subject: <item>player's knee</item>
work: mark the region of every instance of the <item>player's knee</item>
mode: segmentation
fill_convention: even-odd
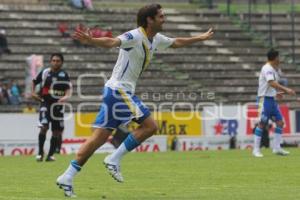
[[[267,123],[261,122],[258,124],[258,128],[262,129],[266,129],[265,128],[267,125]]]
[[[156,122],[154,120],[152,124],[151,125],[151,126],[148,127],[148,130],[149,134],[153,135],[157,130],[158,132],[158,126]]]
[[[62,130],[52,130],[52,136],[54,137],[58,137],[62,134]]]
[[[284,126],[284,122],[283,121],[279,121],[276,123],[277,127],[283,128]]]
[[[40,129],[40,133],[42,134],[46,134],[48,130],[48,126],[42,126]]]

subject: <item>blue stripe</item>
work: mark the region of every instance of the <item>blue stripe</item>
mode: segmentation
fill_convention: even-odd
[[[263,130],[261,128],[257,127],[256,126],[254,134],[257,136],[261,137],[262,135]]]
[[[137,145],[138,147],[140,143],[136,140],[132,134],[129,134],[127,138],[125,139],[124,144],[127,150],[130,151],[137,147]]]
[[[128,61],[124,70],[121,76],[121,78],[122,78],[127,70],[129,65],[129,61]]]
[[[142,69],[139,76],[141,76],[142,73],[145,67],[146,59],[147,55],[146,54],[146,48],[144,44],[144,42],[142,45],[144,53],[144,58],[143,62]]]
[[[78,171],[82,170],[81,169],[81,167],[78,163],[77,160],[72,160],[71,163],[72,167],[73,167]]]
[[[274,132],[277,134],[282,134],[282,128],[278,127],[276,127]]]

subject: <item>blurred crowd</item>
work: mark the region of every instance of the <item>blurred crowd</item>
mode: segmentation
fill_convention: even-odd
[[[99,27],[101,26],[97,25],[96,25],[92,27],[88,27],[83,24],[79,23],[81,24],[77,24],[74,28],[75,31],[81,31],[88,32],[95,38],[108,37],[112,38],[113,37],[112,32],[111,30],[105,30]],[[62,37],[67,38],[71,37],[71,34],[69,30],[70,29],[69,24],[65,22],[62,22],[58,24],[57,28],[60,33]],[[73,40],[73,43],[77,46],[75,47],[79,47],[83,46],[81,43],[76,40]]]
[[[8,47],[7,36],[6,38],[6,33],[5,29],[1,28],[0,29],[0,55],[5,54],[3,53],[10,54],[11,52],[11,51]]]
[[[79,9],[93,10],[94,9],[93,6],[92,0],[69,0],[69,5],[74,8]]]
[[[22,101],[22,93],[20,85],[15,81],[7,80],[3,81],[0,81],[0,104],[3,105],[19,105]]]

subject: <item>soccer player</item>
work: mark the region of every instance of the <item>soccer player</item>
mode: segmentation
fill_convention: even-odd
[[[54,154],[56,149],[59,144],[62,133],[64,129],[63,113],[64,111],[63,103],[67,100],[70,95],[71,85],[70,81],[69,76],[65,71],[61,69],[64,61],[63,55],[59,53],[53,53],[50,58],[50,62],[51,66],[42,70],[33,81],[32,93],[32,97],[40,102],[39,119],[39,124],[40,132],[38,138],[39,147],[38,154],[36,157],[36,161],[40,162],[43,161],[44,155],[44,145],[46,138],[46,134],[49,128],[49,123],[51,124],[52,136],[50,142],[50,148],[47,156],[45,161],[55,161]],[[39,94],[35,94],[35,89],[38,84],[40,84],[40,90]]]
[[[258,157],[263,157],[263,155],[260,151],[260,146],[263,130],[267,126],[270,119],[272,119],[276,124],[275,132],[274,136],[273,145],[273,153],[279,155],[288,155],[289,152],[281,148],[282,130],[284,126],[284,122],[277,103],[275,98],[281,99],[284,93],[292,96],[296,95],[295,91],[282,85],[278,83],[279,78],[278,72],[280,60],[279,59],[279,52],[273,49],[271,49],[267,54],[268,62],[262,67],[261,72],[259,77],[258,96],[258,106],[260,121],[254,132],[254,141],[253,156]]]
[[[193,37],[169,38],[159,33],[165,21],[165,17],[162,8],[159,4],[151,4],[143,7],[138,11],[137,18],[137,24],[138,28],[131,30],[115,38],[101,37],[103,38],[93,38],[89,32],[76,31],[73,37],[78,40],[83,44],[94,45],[100,47],[108,48],[119,47],[119,57],[114,67],[112,75],[105,85],[103,93],[103,102],[101,106],[100,111],[95,121],[93,134],[81,146],[77,154],[75,159],[71,161],[70,165],[62,175],[58,177],[57,184],[64,190],[65,196],[74,197],[73,184],[73,179],[94,152],[97,149],[106,142],[107,138],[111,135],[112,130],[117,128],[121,124],[126,124],[133,120],[139,123],[139,127],[131,133],[128,136],[115,152],[107,156],[104,160],[104,164],[108,171],[115,180],[119,182],[123,182],[123,178],[120,169],[120,162],[122,157],[127,153],[134,149],[147,139],[152,136],[157,129],[157,124],[151,116],[149,109],[134,94],[136,83],[141,74],[148,66],[154,51],[169,48],[177,48],[185,46],[212,38],[213,32],[211,28],[205,33],[197,35]]]

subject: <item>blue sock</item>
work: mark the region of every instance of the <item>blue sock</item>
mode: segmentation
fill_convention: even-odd
[[[78,171],[82,170],[81,169],[81,167],[78,163],[77,160],[72,160],[71,163],[72,167],[73,167]]]
[[[136,140],[132,134],[129,134],[127,138],[125,139],[124,143],[127,150],[130,151],[134,149],[135,148],[141,144]]]
[[[275,129],[275,133],[278,134],[282,134],[282,128],[280,127],[276,127]]]
[[[262,135],[263,130],[261,128],[257,127],[256,126],[254,134],[257,136],[261,137]]]

